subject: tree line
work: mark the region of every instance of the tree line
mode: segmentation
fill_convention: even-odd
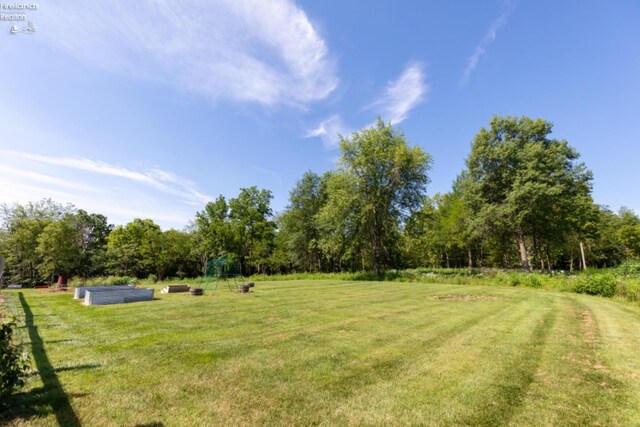
[[[141,278],[192,277],[200,275],[208,259],[223,257],[239,259],[245,274],[304,272],[369,271],[420,267],[471,268],[492,267],[553,270],[613,266],[627,259],[640,257],[640,217],[626,207],[617,212],[595,204],[591,196],[593,175],[579,159],[579,153],[565,141],[551,138],[552,124],[542,119],[496,117],[474,137],[466,164],[447,194],[426,195],[432,157],[419,146],[410,146],[404,133],[379,119],[374,126],[340,139],[341,156],[334,170],[319,174],[308,170],[291,189],[288,206],[276,215],[271,208],[272,192],[257,187],[241,188],[236,198],[220,197],[204,206],[184,230],[163,230],[150,219],[136,219],[126,225],[112,226],[104,216],[47,200],[1,206],[0,252],[7,260],[7,276],[10,282],[30,284],[52,281],[59,274],[80,276],[123,275]]]

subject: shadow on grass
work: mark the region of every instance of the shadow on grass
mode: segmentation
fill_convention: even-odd
[[[81,364],[77,365],[69,366],[57,368],[53,369],[55,373],[80,370],[93,369],[101,367],[101,365],[97,364]],[[27,377],[40,375],[40,372],[36,371],[34,371],[28,374],[27,373]]]
[[[34,316],[21,291],[18,296],[24,313],[24,321],[30,338],[33,357],[35,361],[36,367],[44,386],[25,393],[19,393],[12,396],[8,406],[9,410],[1,417],[0,421],[7,421],[7,419],[26,419],[36,416],[44,416],[53,411],[59,425],[73,427],[81,424],[69,401],[69,397],[65,392],[57,376],[56,371],[69,370],[64,368],[58,370],[54,369],[49,360],[42,339],[34,322]],[[74,369],[84,369],[96,367],[91,364]]]

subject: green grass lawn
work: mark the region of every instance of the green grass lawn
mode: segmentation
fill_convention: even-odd
[[[492,425],[640,425],[640,307],[601,298],[531,289],[384,282],[288,281],[258,283],[253,293],[245,295],[222,289],[202,297],[157,293],[157,301],[122,305],[84,307],[68,293],[46,293],[34,290],[4,291],[8,307],[18,313],[22,326],[18,333],[32,351],[33,371],[25,388],[11,399],[0,423],[11,425],[169,426],[176,425]]]

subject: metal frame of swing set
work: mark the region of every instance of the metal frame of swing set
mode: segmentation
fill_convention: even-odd
[[[244,285],[244,279],[242,275],[241,263],[237,260],[229,258],[217,258],[208,261],[204,270],[204,277],[205,281],[203,285],[203,290],[208,288],[213,283],[213,291],[217,290],[218,285],[220,281],[225,281],[231,291],[240,291],[241,285]],[[215,283],[213,282],[213,278],[215,278]]]

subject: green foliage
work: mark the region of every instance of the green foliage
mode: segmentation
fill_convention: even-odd
[[[127,275],[141,278],[146,277],[150,274],[155,273],[162,243],[162,232],[159,226],[149,219],[136,219],[124,226],[118,226],[111,232],[108,238],[107,253],[111,271],[118,275]]]
[[[592,204],[590,197],[592,175],[582,163],[576,163],[580,154],[563,140],[549,139],[552,128],[551,123],[538,119],[506,117],[495,117],[491,120],[489,129],[483,129],[475,136],[471,152],[466,162],[467,168],[459,179],[459,184],[472,214],[471,227],[477,230],[487,239],[499,239],[496,245],[505,247],[510,242],[517,242],[522,266],[526,271],[531,269],[530,256],[532,252],[550,262],[550,254],[570,236],[579,234],[584,221],[576,221]]]
[[[226,256],[228,252],[232,250],[233,240],[233,235],[229,219],[229,208],[224,196],[220,195],[214,202],[208,202],[205,206],[204,210],[197,212],[192,227],[194,231],[193,236],[194,239],[192,252],[197,256],[200,263],[200,270],[204,269],[208,260],[212,258],[216,258]]]
[[[103,271],[106,236],[111,228],[103,215],[87,213],[81,210],[77,210],[71,205],[60,205],[48,199],[33,203],[0,206],[0,213],[4,230],[0,231],[0,252],[4,253],[8,262],[8,281],[25,285],[33,285],[44,281],[59,273],[89,275],[98,274]]]
[[[338,170],[328,178],[328,200],[318,216],[327,234],[327,238],[323,245],[333,258],[345,259],[354,263],[362,260],[362,269],[371,268],[378,274],[385,268],[398,263],[400,250],[399,239],[402,223],[412,212],[420,207],[425,194],[431,160],[429,155],[418,146],[410,147],[403,134],[379,118],[374,126],[352,134],[351,138],[342,137],[340,142],[341,154]]]
[[[74,216],[72,221],[77,231],[78,235],[77,240],[79,244],[80,255],[78,261],[77,273],[85,277],[95,276],[104,274],[107,267],[107,240],[110,233],[113,229],[113,225],[109,224],[106,217],[100,214],[90,214],[83,210],[79,210]]]
[[[137,278],[128,276],[99,276],[97,277],[89,278],[89,279],[78,277],[73,277],[69,282],[69,286],[75,287],[80,286],[106,286],[121,285],[134,284],[138,281]]]
[[[612,297],[616,294],[617,288],[617,283],[616,279],[613,275],[596,273],[597,274],[587,274],[583,275],[577,280],[574,288],[574,292],[579,293],[583,293],[591,295],[597,295],[607,297]]]
[[[635,259],[633,260],[629,260],[624,262],[619,266],[618,266],[616,270],[619,275],[623,276],[636,278],[640,279],[640,259]]]
[[[238,197],[229,200],[229,219],[233,235],[234,249],[232,253],[237,255],[245,272],[255,272],[260,273],[267,270],[270,255],[274,246],[276,224],[272,219],[273,214],[270,204],[273,197],[271,190],[259,189],[255,186],[247,188],[241,188]]]
[[[286,210],[277,220],[279,227],[278,233],[281,240],[281,245],[289,257],[285,262],[289,262],[298,270],[313,272],[322,270],[326,265],[327,258],[321,248],[321,241],[322,235],[318,218],[321,208],[325,205],[328,196],[327,189],[328,174],[321,176],[309,171],[304,174],[291,191],[289,197],[290,203]]]
[[[409,145],[403,133],[379,119],[374,126],[340,139],[341,156],[336,169],[320,175],[308,170],[294,186],[285,211],[275,216],[271,208],[272,192],[255,186],[240,189],[238,196],[227,201],[222,195],[197,212],[187,231],[163,230],[150,219],[137,219],[113,229],[106,217],[45,200],[28,204],[0,205],[0,255],[7,259],[4,282],[32,285],[54,279],[57,273],[82,277],[122,275],[146,278],[153,274],[157,280],[191,278],[202,274],[208,260],[227,256],[240,260],[245,274],[355,272],[363,277],[390,278],[397,280],[422,280],[423,273],[388,273],[423,268],[523,268],[528,271],[562,269],[576,272],[588,267],[613,267],[640,256],[640,217],[630,209],[622,208],[617,213],[604,206],[595,205],[591,197],[591,174],[579,160],[579,153],[565,141],[550,138],[552,124],[542,119],[496,117],[475,136],[465,169],[454,182],[451,192],[425,197],[431,158],[422,148]],[[575,285],[566,278],[522,275],[513,272],[489,274],[501,284],[569,290]],[[469,276],[431,271],[432,279],[466,283]],[[633,262],[620,266],[620,274],[635,280],[639,274]],[[623,295],[633,295],[634,286],[627,284]]]
[[[38,242],[37,253],[40,258],[39,268],[43,275],[49,275],[52,283],[56,274],[70,275],[79,264],[81,253],[81,247],[78,241],[79,234],[73,224],[71,215],[68,215],[63,218],[48,224],[42,231],[38,237],[37,242]]]
[[[0,312],[0,402],[4,402],[7,397],[16,389],[24,384],[24,381],[28,367],[28,363],[20,345],[16,344],[13,339],[13,331],[16,326],[15,320],[4,318]]]

